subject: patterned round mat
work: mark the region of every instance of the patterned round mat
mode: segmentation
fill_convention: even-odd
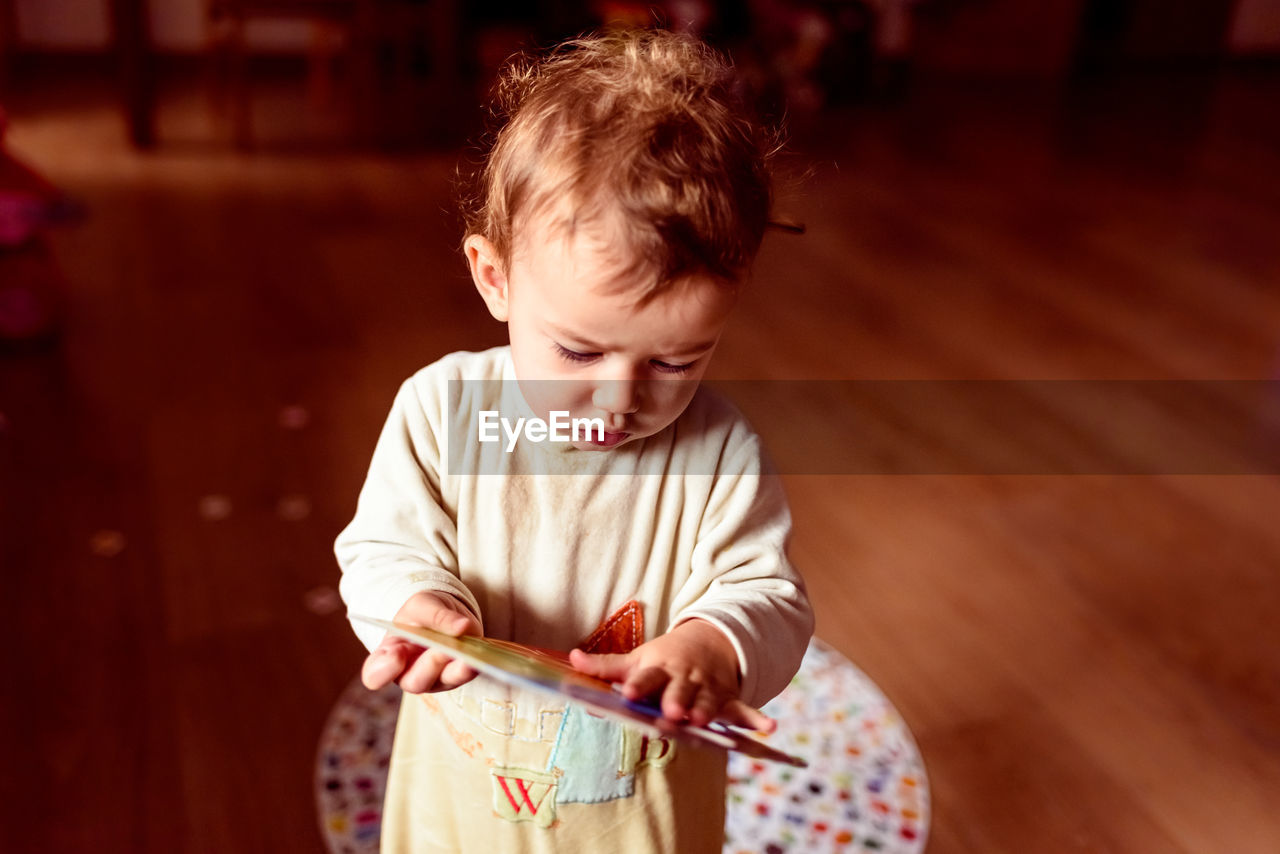
[[[870,851],[915,854],[924,850],[929,820],[929,793],[923,762],[907,728],[887,699],[870,679],[830,646],[816,639],[809,645],[800,670],[787,689],[764,708],[779,721],[778,732],[766,740],[774,747],[807,759],[810,767],[803,769],[759,761],[735,754],[730,756],[725,854],[766,854]],[[318,748],[315,783],[319,821],[331,854],[371,854],[378,850],[382,798],[401,692],[394,686],[370,693],[356,679],[345,689],[326,722]]]

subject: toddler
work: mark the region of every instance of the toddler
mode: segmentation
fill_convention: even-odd
[[[699,385],[770,219],[769,137],[745,116],[729,64],[693,38],[653,31],[613,33],[568,42],[539,61],[517,61],[496,89],[504,123],[486,160],[463,248],[474,283],[491,314],[509,328],[509,347],[447,355],[403,383],[377,445],[354,518],[336,542],[342,594],[352,612],[565,651],[578,670],[617,683],[628,698],[650,698],[672,722],[719,720],[766,732],[775,725],[756,708],[783,689],[797,669],[813,627],[802,581],[788,561],[789,514],[777,477],[765,474],[760,441],[733,407]],[[371,690],[395,680],[404,691],[382,819],[383,852],[719,852],[724,838],[725,755],[718,750],[649,737],[548,696],[512,689],[439,652],[422,649],[360,624],[354,630],[371,651],[361,674]]]

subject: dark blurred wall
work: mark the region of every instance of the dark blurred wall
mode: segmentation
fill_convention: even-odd
[[[915,44],[912,52],[916,63],[924,71],[1015,74],[1054,76],[1065,73],[1070,66],[1085,0],[987,0],[983,3],[960,0],[925,0],[916,6]]]
[[[1228,50],[1230,28],[1236,4],[1230,0],[1085,0],[1077,49],[1077,67],[1082,71],[1119,70],[1147,65],[1206,61],[1222,57]]]

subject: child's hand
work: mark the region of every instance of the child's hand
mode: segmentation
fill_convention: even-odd
[[[693,619],[623,655],[592,655],[575,648],[570,655],[572,665],[581,672],[613,682],[620,682],[623,695],[633,701],[661,694],[661,710],[666,719],[679,722],[687,719],[694,725],[703,726],[716,718],[733,725],[771,733],[777,722],[738,699],[739,682],[736,653],[728,638],[709,622]]]
[[[453,689],[473,679],[477,673],[462,661],[453,659],[443,652],[435,649],[427,649],[388,633],[365,661],[361,674],[364,685],[371,690],[376,690],[394,681],[407,693],[424,693]],[[397,612],[392,621],[431,628],[453,636],[479,633],[479,625],[451,596],[425,592],[414,594]]]

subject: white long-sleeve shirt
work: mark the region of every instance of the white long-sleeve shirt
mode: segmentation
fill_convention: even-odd
[[[378,443],[354,519],[337,539],[336,552],[343,571],[340,591],[352,611],[389,619],[415,592],[432,591],[455,595],[480,620],[486,635],[567,651],[618,607],[633,597],[643,605],[650,638],[691,617],[703,618],[724,630],[738,651],[744,701],[758,706],[780,691],[795,672],[813,627],[801,580],[785,555],[791,520],[778,478],[764,473],[760,441],[736,410],[713,393],[701,389],[683,414],[663,432],[610,451],[586,451],[521,444],[509,455],[504,443],[480,444],[475,427],[480,409],[512,411],[499,397],[516,389],[508,347],[477,353],[455,353],[420,371],[402,386]],[[510,474],[532,469],[521,453],[575,455],[584,465],[577,474]],[[356,632],[370,649],[378,643],[381,632],[358,626]],[[449,441],[466,443],[449,455]]]
[[[783,689],[797,669],[812,630],[812,615],[802,582],[785,555],[791,520],[778,478],[765,472],[760,440],[733,406],[702,388],[678,419],[658,434],[605,451],[579,451],[563,445],[520,443],[508,454],[505,442],[481,443],[477,429],[479,411],[525,412],[507,347],[476,353],[454,353],[420,371],[402,385],[377,445],[354,519],[337,539],[336,552],[343,571],[340,592],[352,612],[390,619],[412,594],[427,590],[455,596],[481,623],[484,635],[565,651],[578,644],[622,604],[634,599],[643,607],[646,641],[695,616],[721,628],[737,650],[743,700],[759,706]],[[382,633],[357,624],[355,631],[370,649]]]

